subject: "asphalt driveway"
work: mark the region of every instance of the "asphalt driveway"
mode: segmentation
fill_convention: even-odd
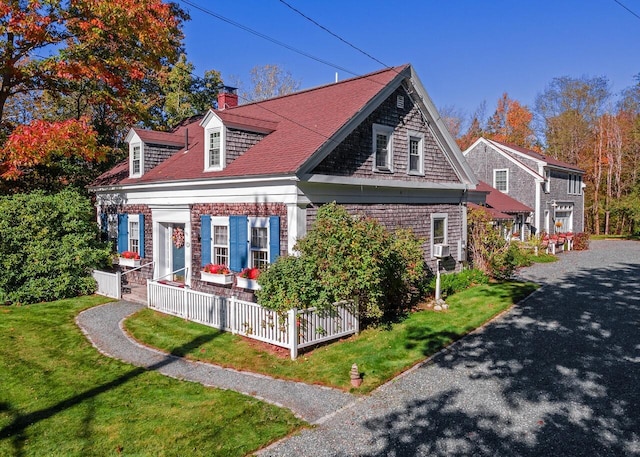
[[[562,254],[558,263],[532,266],[521,272],[522,277],[544,284],[541,289],[500,319],[442,352],[429,363],[412,370],[366,397],[323,419],[320,425],[271,446],[259,454],[266,456],[423,456],[429,455],[608,456],[640,456],[640,243],[623,241],[593,241],[589,251]]]

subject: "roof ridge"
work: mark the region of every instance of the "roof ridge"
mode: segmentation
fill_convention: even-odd
[[[398,74],[411,65],[407,63],[405,64],[393,67],[389,67],[366,74],[346,79],[336,82],[328,83],[298,91],[262,100],[254,101],[231,108],[227,108],[225,111],[231,112],[241,108],[284,98],[298,95],[326,88],[329,87],[336,86],[352,82],[361,79],[367,79],[376,75],[384,73],[389,71],[393,71]]]

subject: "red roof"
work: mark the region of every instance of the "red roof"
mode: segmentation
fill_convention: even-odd
[[[474,203],[469,203],[468,206],[473,209],[481,209],[488,212],[493,220],[513,220],[514,216],[499,211],[493,208],[487,207],[482,206]]]
[[[214,112],[226,123],[247,127],[268,133],[263,139],[229,164],[222,171],[204,172],[204,133],[199,120],[180,127],[179,131],[173,133],[174,141],[184,141],[184,129],[188,129],[190,142],[188,151],[181,150],[139,178],[126,178],[120,182],[126,184],[153,182],[168,180],[201,179],[246,176],[292,174],[298,171],[313,154],[336,134],[338,130],[365,108],[370,101],[410,65],[403,65],[335,83],[267,100]],[[96,181],[95,185],[107,178],[108,172]],[[166,133],[156,131],[165,139]],[[140,136],[142,130],[135,130]]]
[[[488,192],[485,202],[488,206],[502,213],[521,213],[532,212],[533,209],[504,193],[494,188],[483,181],[479,181],[476,187],[476,191]]]
[[[573,170],[578,171],[576,172],[584,173],[585,171],[574,165],[556,159],[542,154],[538,152],[512,144],[499,142],[494,140],[488,140],[493,143],[498,147],[503,146],[512,149],[530,157],[534,159],[543,161],[552,166]]]

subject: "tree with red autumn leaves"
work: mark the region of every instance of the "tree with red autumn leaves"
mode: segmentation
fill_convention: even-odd
[[[47,0],[2,0],[0,4],[0,117],[1,133],[0,172],[4,179],[15,179],[38,165],[47,166],[61,158],[91,163],[105,157],[105,149],[98,147],[98,129],[110,122],[127,124],[144,119],[157,101],[157,80],[178,58],[182,39],[181,24],[188,16],[174,4],[159,0]],[[46,96],[70,99],[78,103],[63,114],[58,113],[47,120],[32,120],[29,125],[16,125],[5,117],[7,104],[26,95],[37,98]],[[93,129],[85,117],[88,112],[95,121]]]

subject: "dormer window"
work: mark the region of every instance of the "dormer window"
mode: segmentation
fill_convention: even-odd
[[[142,146],[140,143],[136,143],[130,145],[130,177],[140,177],[142,174],[142,166],[143,168],[142,159]]]
[[[222,170],[224,162],[223,135],[223,128],[215,128],[207,130],[206,155],[207,170],[210,171]]]

